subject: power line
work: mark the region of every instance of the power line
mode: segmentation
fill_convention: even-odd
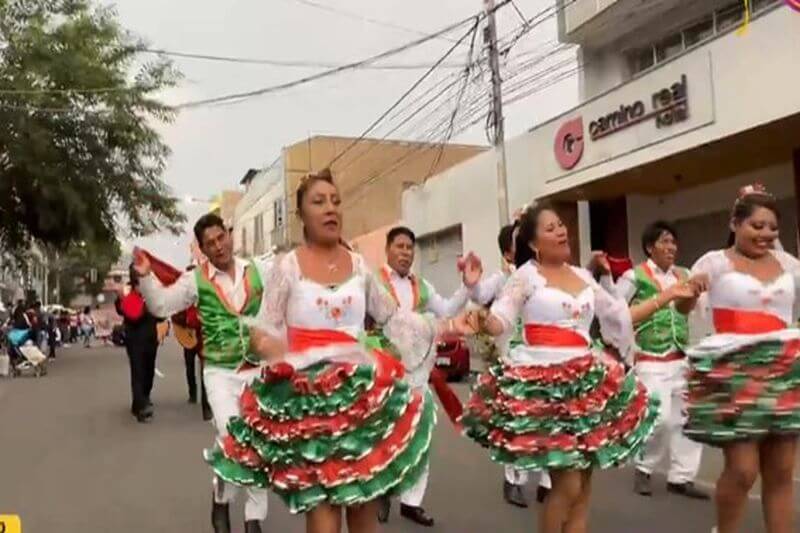
[[[441,63],[471,34],[473,35],[473,43],[480,18],[477,16],[473,16],[474,22],[473,27],[448,49],[444,55],[421,77],[392,104],[389,109],[384,112],[374,121],[355,139],[342,151],[338,154],[326,165],[330,167],[337,161],[346,154],[356,145],[364,139],[373,129],[399,106],[413,91],[417,89],[437,67]]]
[[[337,14],[345,17],[383,27],[402,31],[422,36],[427,35],[427,33],[419,30],[407,27],[390,22],[382,20],[364,16],[354,12],[331,6],[312,0],[291,0],[295,2],[318,9]],[[442,36],[435,37],[452,42],[455,42],[455,40]]]
[[[326,62],[303,60],[285,60],[215,55],[188,52],[174,51],[156,48],[136,48],[137,52],[146,53],[189,59],[239,64],[245,64],[264,65],[280,67],[313,68],[338,68],[348,65],[347,63]],[[375,70],[417,70],[429,68],[431,64],[412,63],[408,64],[389,64],[365,65],[359,68]],[[442,68],[460,68],[463,66],[456,64],[442,64]]]
[[[174,107],[181,109],[193,108],[218,103],[251,98],[288,89],[350,70],[378,62],[382,59],[395,55],[430,41],[441,35],[447,34],[471,21],[475,16],[473,15],[434,33],[359,61],[354,62],[288,82],[244,92],[230,94],[204,99],[185,102]]]

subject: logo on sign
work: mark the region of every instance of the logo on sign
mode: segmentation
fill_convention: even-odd
[[[554,151],[556,159],[560,166],[565,170],[569,170],[575,167],[582,157],[584,149],[584,130],[582,116],[566,122],[559,129],[556,134],[554,145]]]

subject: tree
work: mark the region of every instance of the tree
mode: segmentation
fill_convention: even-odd
[[[169,151],[152,125],[173,120],[175,111],[157,99],[157,93],[175,85],[180,76],[165,58],[141,64],[138,51],[143,44],[120,26],[112,9],[93,5],[90,0],[0,0],[0,39],[5,47],[0,50],[0,248],[15,253],[23,252],[33,239],[57,250],[64,250],[81,241],[113,246],[121,226],[137,237],[163,228],[177,233],[184,219],[172,194],[161,178]]]
[[[78,243],[62,254],[51,251],[48,255],[48,262],[51,267],[51,288],[57,284],[60,289],[58,297],[61,304],[68,305],[78,294],[87,294],[93,298],[103,291],[106,276],[121,256],[121,248],[119,242],[115,240],[110,243]],[[95,271],[95,278],[91,276],[91,271]]]

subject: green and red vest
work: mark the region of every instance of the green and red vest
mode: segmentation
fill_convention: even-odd
[[[638,348],[645,352],[655,354],[662,354],[676,350],[683,351],[688,343],[688,319],[686,315],[678,312],[672,304],[660,309],[636,327],[636,341]],[[636,292],[630,304],[635,305],[654,297],[663,290],[660,284],[654,276],[648,264],[645,262],[634,268]],[[676,267],[677,274],[679,279],[685,279],[688,275],[685,269]]]
[[[264,286],[256,265],[251,261],[245,269],[244,278],[246,297],[243,307],[238,310],[230,303],[219,286],[210,277],[206,268],[196,269],[195,274],[198,291],[198,306],[203,339],[203,356],[206,364],[229,369],[235,369],[245,360],[257,363],[258,357],[251,352],[249,328],[242,322],[241,316],[255,317],[260,310]]]
[[[418,276],[412,275],[409,278],[412,286],[413,298],[413,311],[420,313],[425,312],[429,301],[430,295],[427,283]],[[377,347],[385,350],[399,359],[399,356],[389,340],[384,334],[381,328],[377,327],[368,332],[368,345],[372,347]],[[390,271],[390,267],[384,266],[379,271],[377,275],[385,289],[392,297],[399,307],[400,301],[395,289],[391,281]]]

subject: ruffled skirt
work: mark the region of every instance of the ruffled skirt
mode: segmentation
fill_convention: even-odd
[[[800,434],[800,333],[796,330],[785,330],[774,334],[748,335],[718,335],[707,338],[696,347],[686,352],[690,355],[691,368],[688,379],[687,421],[684,431],[691,440],[714,445],[720,445],[730,442],[760,438],[772,434]]]
[[[304,512],[321,503],[347,506],[367,502],[379,496],[408,489],[424,471],[435,421],[435,414],[431,397],[411,391],[408,385],[392,376],[387,377],[376,365],[341,362],[320,362],[301,371],[284,364],[266,368],[261,378],[245,389],[241,398],[241,416],[231,419],[228,425],[229,434],[215,449],[206,452],[206,459],[219,477],[234,484],[268,487],[281,496],[292,513]]]
[[[653,428],[658,412],[658,400],[648,396],[646,389],[632,373],[626,373],[622,365],[605,354],[588,353],[563,363],[545,366],[525,365],[521,366],[495,365],[480,377],[467,404],[462,421],[466,435],[490,450],[493,461],[527,470],[607,468],[621,464],[639,452]]]

